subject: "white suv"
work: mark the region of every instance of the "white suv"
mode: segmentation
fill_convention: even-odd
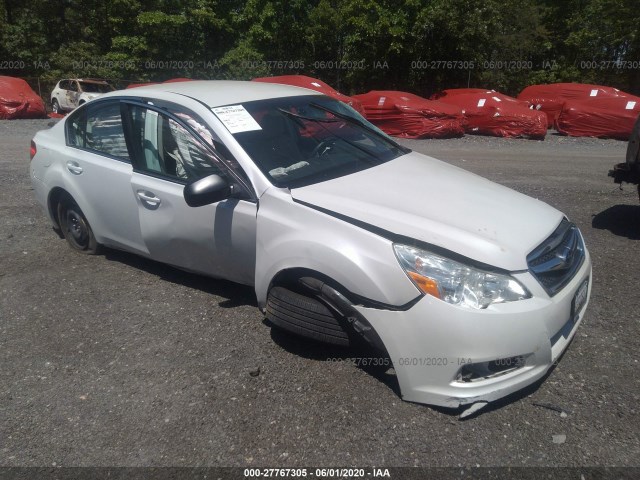
[[[114,90],[114,88],[107,82],[103,80],[87,79],[65,79],[59,81],[51,94],[51,102],[53,113],[63,113],[73,110],[84,103]]]
[[[103,246],[122,249],[183,269],[254,286],[259,305],[273,325],[310,338],[343,346],[363,342],[381,354],[373,354],[365,362],[394,368],[404,400],[454,407],[498,399],[542,378],[565,350],[583,319],[591,289],[591,261],[578,228],[551,206],[465,171],[399,145],[343,103],[307,89],[256,82],[195,81],[150,86],[110,93],[81,107],[50,129],[37,133],[32,144],[31,176],[35,194],[56,228],[60,229],[74,250],[94,254]]]

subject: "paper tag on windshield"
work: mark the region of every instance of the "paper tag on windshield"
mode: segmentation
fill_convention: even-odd
[[[590,96],[593,97],[597,96],[598,92],[598,90],[597,89],[593,89],[592,91],[591,89]]]
[[[382,106],[384,103],[386,99],[386,96],[385,98],[384,96],[379,98],[378,106]]]
[[[625,108],[627,110],[631,110],[635,108],[636,102],[634,101],[628,101]]]
[[[231,105],[233,106],[217,107],[212,109],[213,112],[232,134],[250,131],[262,130],[262,128],[242,105]]]
[[[483,107],[485,105],[486,99],[483,98],[478,101],[477,107]]]

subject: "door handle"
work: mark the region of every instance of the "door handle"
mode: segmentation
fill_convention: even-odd
[[[72,174],[76,175],[80,175],[83,171],[83,170],[77,162],[73,161],[68,161],[66,164],[67,168]]]
[[[156,207],[160,205],[161,201],[161,200],[152,193],[144,190],[138,190],[137,193],[138,197],[144,202],[152,206]]]

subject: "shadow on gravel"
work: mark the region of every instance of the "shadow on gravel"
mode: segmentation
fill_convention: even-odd
[[[104,256],[107,260],[119,262],[159,277],[160,279],[215,295],[227,299],[217,304],[223,308],[233,308],[241,306],[252,306],[257,308],[257,302],[254,289],[249,287],[224,280],[216,279],[188,272],[126,252],[115,250],[106,250]]]
[[[331,345],[300,337],[282,330],[265,318],[262,322],[271,328],[271,337],[274,342],[289,353],[313,360],[328,362],[339,362],[350,363],[367,373],[388,387],[400,398],[400,391],[395,373],[390,367],[392,362],[387,356],[367,347],[343,347]],[[375,362],[379,365],[371,365]]]
[[[608,230],[616,235],[626,237],[633,240],[640,240],[640,205],[616,205],[605,210],[595,215],[592,220],[592,227],[596,229]]]

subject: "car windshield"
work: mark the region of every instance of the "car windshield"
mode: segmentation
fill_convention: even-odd
[[[309,95],[256,101],[216,108],[212,110],[231,132],[243,148],[275,186],[292,188],[313,184],[357,172],[389,161],[411,151],[399,145],[345,104],[325,96]]]
[[[93,93],[108,93],[114,89],[108,84],[104,83],[84,82],[80,82],[81,87],[84,92]]]

